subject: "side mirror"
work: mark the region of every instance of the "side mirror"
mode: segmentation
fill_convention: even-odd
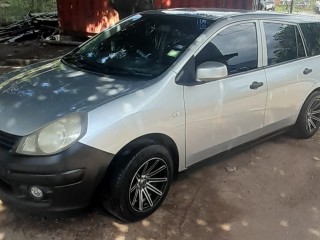
[[[225,64],[219,62],[215,62],[209,61],[211,62],[206,62],[201,64],[197,67],[196,74],[197,80],[199,81],[208,82],[228,76],[228,72],[227,67]]]

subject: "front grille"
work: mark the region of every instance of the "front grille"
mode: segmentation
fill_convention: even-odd
[[[4,148],[9,150],[12,149],[12,148],[18,140],[19,138],[19,136],[14,135],[3,132],[0,131],[0,146]]]

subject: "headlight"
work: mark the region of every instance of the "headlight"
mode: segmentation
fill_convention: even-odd
[[[20,154],[31,155],[48,155],[57,153],[62,151],[69,147],[78,140],[85,134],[87,126],[87,115],[79,113],[75,113],[66,116],[55,121],[46,126],[34,133],[28,136],[22,138],[17,147],[16,152]]]

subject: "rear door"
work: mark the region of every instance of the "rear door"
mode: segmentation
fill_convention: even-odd
[[[265,117],[265,133],[271,132],[294,124],[297,118],[300,108],[303,103],[310,88],[310,84],[314,75],[313,70],[314,67],[310,59],[307,58],[305,48],[299,27],[295,24],[285,23],[270,21],[262,21],[261,25],[264,38],[264,60],[265,70],[268,86],[268,93]]]
[[[311,60],[309,60],[311,67],[312,65],[312,72],[309,77],[312,77],[312,82],[308,84],[308,87],[311,83],[312,85],[319,84],[320,80],[319,75],[320,77],[320,26],[320,22],[313,22],[311,23],[303,23],[299,24],[304,40],[306,48],[308,58]]]

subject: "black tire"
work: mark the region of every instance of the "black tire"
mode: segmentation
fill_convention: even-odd
[[[294,135],[298,138],[305,139],[312,137],[317,131],[320,125],[320,92],[316,91],[311,94],[306,100],[302,107],[296,123],[293,129],[293,131]]]
[[[115,164],[112,171],[108,171],[108,175],[106,179],[102,196],[102,204],[107,211],[116,217],[122,220],[131,222],[140,220],[152,214],[161,204],[165,198],[169,190],[172,181],[173,171],[173,166],[171,157],[167,149],[160,145],[151,145],[145,147],[133,154],[127,159],[115,159],[115,161],[121,161],[121,164]],[[161,182],[154,182],[155,179]],[[150,199],[146,199],[148,195]],[[159,172],[155,173],[157,169]]]

